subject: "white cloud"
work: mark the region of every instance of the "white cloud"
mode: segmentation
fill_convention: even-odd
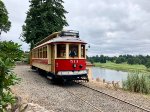
[[[65,9],[70,13],[66,14],[66,15],[69,26],[64,29],[70,29],[79,30],[81,38],[87,42],[92,46],[88,51],[88,55],[104,54],[109,55],[128,54],[126,53],[133,54],[150,54],[150,30],[149,32],[150,26],[150,0],[93,0],[95,1],[87,0],[64,0],[65,4],[64,3]],[[26,50],[29,48],[27,44],[23,43],[18,39],[22,31],[21,27],[24,23],[29,4],[28,0],[27,1],[19,0],[3,0],[8,10],[11,22],[12,22],[12,27],[9,33],[6,34],[2,33],[2,38],[8,40],[12,39],[13,41],[18,42],[23,45],[23,49]]]
[[[150,25],[150,9],[148,4],[148,0],[127,0],[123,1],[119,0],[95,0],[94,2],[90,0],[81,0],[83,1],[76,0],[76,4],[75,5],[73,1],[65,0],[67,9],[70,13],[67,16],[68,21],[72,29],[74,28],[78,29],[81,33],[81,38],[85,39],[87,42],[91,44],[91,48],[88,50],[89,55],[102,54],[114,55],[119,54],[150,54],[150,51],[148,50],[150,46],[150,33],[149,29]]]

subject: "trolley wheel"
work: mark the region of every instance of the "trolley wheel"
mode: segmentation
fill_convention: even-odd
[[[89,78],[87,78],[87,82],[89,82]]]
[[[36,70],[36,67],[34,66],[29,67],[33,70]]]
[[[62,78],[62,82],[64,85],[67,81],[67,79]]]

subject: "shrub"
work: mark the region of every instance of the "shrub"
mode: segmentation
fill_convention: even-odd
[[[126,81],[123,81],[123,89],[128,90],[134,92],[142,93],[149,94],[150,94],[150,79],[148,74],[142,74],[138,72],[131,72],[133,73],[129,73]]]
[[[12,104],[15,103],[15,99],[12,93],[11,92],[10,87],[16,84],[17,84],[20,79],[13,73],[12,69],[15,65],[14,61],[16,58],[20,59],[22,55],[22,51],[20,49],[20,45],[18,45],[18,44],[11,41],[8,42],[4,41],[2,42],[0,42],[0,112],[6,112],[7,110],[7,106]]]
[[[16,103],[15,102],[15,97],[14,99],[13,95],[10,90],[10,86],[17,84],[20,79],[16,77],[16,75],[12,72],[11,68],[12,70],[13,65],[10,59],[8,57],[4,62],[0,57],[0,108],[1,106],[0,111],[4,112],[3,111],[5,112],[6,111],[6,107],[10,104]]]

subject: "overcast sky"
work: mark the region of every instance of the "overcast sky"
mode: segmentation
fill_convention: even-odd
[[[96,55],[96,54],[100,55],[102,54],[112,56],[112,55],[127,54],[135,54],[133,55],[144,54],[142,55],[150,54],[150,0],[92,0],[64,0],[65,4],[64,5],[65,9],[69,12],[66,16],[68,21],[69,25],[66,29],[72,29],[80,31],[80,35],[81,39],[85,40],[90,46],[88,51],[88,55]],[[28,45],[20,41],[19,37],[22,31],[21,27],[24,23],[26,17],[26,13],[29,7],[29,3],[28,0],[3,0],[8,10],[9,14],[10,20],[12,24],[11,30],[6,34],[3,33],[1,37],[4,40],[12,40],[21,44],[24,51],[29,49]]]

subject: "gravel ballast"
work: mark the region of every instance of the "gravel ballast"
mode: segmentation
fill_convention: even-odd
[[[70,91],[77,95],[83,99],[99,108],[101,108],[103,112],[114,111],[121,111],[119,112],[125,111],[123,112],[130,111],[140,111],[139,109],[135,110],[135,108],[130,107],[132,108],[127,109],[128,105],[121,104],[120,102],[114,100],[106,99],[105,100],[104,96],[94,92],[91,90],[75,85],[71,85],[65,86],[67,85],[61,86],[52,84],[49,80],[44,77],[40,76],[36,71],[32,71],[29,66],[25,65],[16,66],[14,70],[15,73],[19,75],[17,76],[23,79],[22,80],[20,84],[13,87],[14,92],[25,100],[30,103],[34,103],[44,107],[44,108],[48,110],[52,110],[56,112],[97,112],[97,110],[88,104],[89,103],[84,102],[71,94],[67,91]],[[138,105],[140,105],[144,106],[149,109],[150,106],[150,101],[149,97],[145,97],[144,95],[137,94],[126,92],[120,91],[110,90],[104,87],[98,86],[94,83],[92,82],[88,82],[90,83],[84,83],[86,84],[94,87],[110,94],[119,97],[117,98],[122,98],[128,101],[134,102]],[[113,105],[110,104],[112,103]]]
[[[106,95],[99,93],[98,92],[85,87],[80,85],[76,85],[76,83],[74,87],[73,85],[70,87],[66,87],[67,90],[71,92],[77,96],[79,96],[86,101],[92,104],[98,108],[102,108],[100,109],[104,112],[143,112],[143,110],[139,109],[138,108],[125,103],[121,101],[119,101]]]
[[[110,94],[110,95],[123,100],[134,104],[142,107],[146,109],[150,110],[150,95],[146,95],[137,93],[129,92],[130,91],[116,90],[118,91],[111,89],[109,89],[104,86],[100,85],[96,82],[88,82],[90,83],[85,83],[83,84],[91,87],[92,87],[105,93]]]
[[[98,112],[95,109],[86,103],[80,100],[73,96],[68,92],[63,89],[64,88],[57,85],[52,84],[51,81],[47,80],[46,78],[39,75],[38,74],[37,72],[31,70],[29,66],[23,65],[19,65],[21,66],[16,66],[16,68],[14,70],[15,73],[19,75],[17,76],[23,79],[22,80],[20,84],[13,87],[13,91],[19,96],[20,96],[29,102],[37,104],[41,106],[42,106],[48,110],[52,110],[56,112]]]

